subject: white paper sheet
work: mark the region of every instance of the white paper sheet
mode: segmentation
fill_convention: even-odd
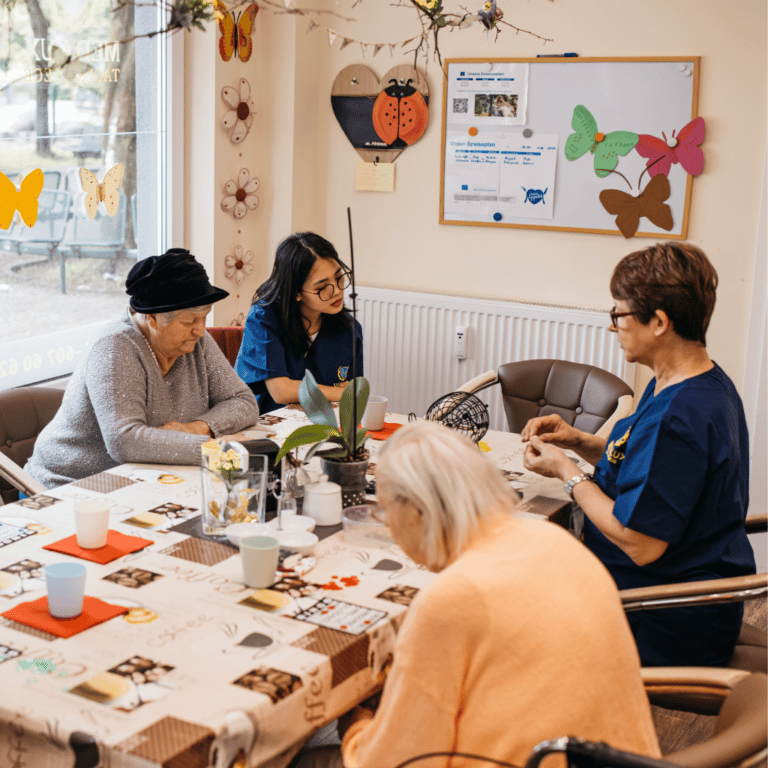
[[[539,219],[552,219],[558,140],[557,134],[537,134],[527,139],[520,133],[491,134],[485,132],[473,138],[464,131],[449,131],[446,138],[445,195],[445,213],[457,215],[492,216],[499,215],[495,220],[502,222],[505,216],[510,216]]]

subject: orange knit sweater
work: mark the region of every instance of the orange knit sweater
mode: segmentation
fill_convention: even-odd
[[[613,580],[596,558],[571,535],[551,523],[497,517],[485,523],[466,551],[422,591],[410,607],[398,637],[395,658],[376,717],[353,724],[345,736],[342,748],[345,768],[392,768],[407,759],[430,751],[453,750],[490,756],[522,766],[535,745],[543,740],[573,735],[659,758],[660,753],[641,677],[638,655]],[[445,758],[420,761],[415,768],[434,768],[448,764]],[[476,765],[480,763],[454,758],[450,766]]]

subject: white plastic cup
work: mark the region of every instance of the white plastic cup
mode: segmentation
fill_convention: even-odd
[[[383,428],[385,415],[387,410],[388,398],[381,396],[371,395],[368,399],[367,405],[361,421],[361,427],[367,430],[376,431]]]
[[[279,543],[277,539],[267,536],[249,536],[240,540],[240,553],[242,562],[244,583],[250,587],[259,589],[271,586],[274,582],[278,563],[279,549]]]
[[[78,546],[84,549],[97,549],[105,546],[109,528],[109,506],[105,500],[97,499],[75,502],[74,506],[77,542]]]
[[[45,567],[44,572],[45,576],[49,611],[52,616],[65,619],[79,616],[82,612],[86,575],[86,565],[79,563],[57,563]]]

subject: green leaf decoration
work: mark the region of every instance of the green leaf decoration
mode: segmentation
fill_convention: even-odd
[[[339,451],[328,453],[323,455],[323,458],[333,459],[336,458],[343,458],[347,456],[346,450]]]
[[[330,403],[320,390],[312,373],[307,369],[299,387],[299,401],[307,417],[315,424],[333,427],[338,431],[338,424]]]
[[[341,426],[340,431],[350,445],[352,444],[352,431],[358,426],[352,424],[353,416],[353,390],[356,390],[357,402],[357,415],[358,423],[362,417],[366,407],[370,392],[370,386],[368,381],[363,377],[358,377],[355,382],[354,388],[352,382],[348,383],[344,390],[340,402],[340,420]],[[355,447],[352,447],[353,452],[358,444],[357,441]]]
[[[572,127],[575,132],[568,137],[564,150],[566,158],[571,161],[580,158],[589,151],[594,155],[594,169],[598,177],[604,178],[618,165],[618,156],[623,156],[629,153],[638,142],[639,138],[638,134],[625,131],[615,131],[605,135],[599,133],[597,123],[588,109],[582,105],[577,105],[574,109],[572,120]]]
[[[321,442],[333,437],[340,437],[338,430],[334,427],[316,424],[310,424],[298,428],[286,439],[275,458],[275,463],[279,462],[289,451],[298,446]]]

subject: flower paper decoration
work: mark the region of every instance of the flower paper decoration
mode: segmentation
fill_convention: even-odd
[[[245,314],[241,311],[237,316],[230,321],[230,326],[243,327],[245,319]]]
[[[254,267],[252,263],[254,254],[250,251],[243,253],[243,249],[241,245],[236,245],[234,251],[234,255],[226,255],[225,260],[226,271],[225,274],[227,278],[235,278],[238,284],[242,284],[245,276],[253,273]]]
[[[239,90],[226,86],[222,89],[221,97],[230,109],[224,116],[221,124],[227,129],[234,127],[230,137],[231,141],[236,144],[242,142],[247,135],[254,119],[255,107],[250,98],[250,85],[246,79],[242,78],[239,81]]]
[[[239,173],[236,181],[230,180],[226,183],[224,188],[226,195],[221,204],[222,211],[231,212],[235,219],[242,219],[248,211],[256,208],[258,204],[258,197],[254,194],[259,186],[259,179],[251,178],[248,169],[242,168]]]

